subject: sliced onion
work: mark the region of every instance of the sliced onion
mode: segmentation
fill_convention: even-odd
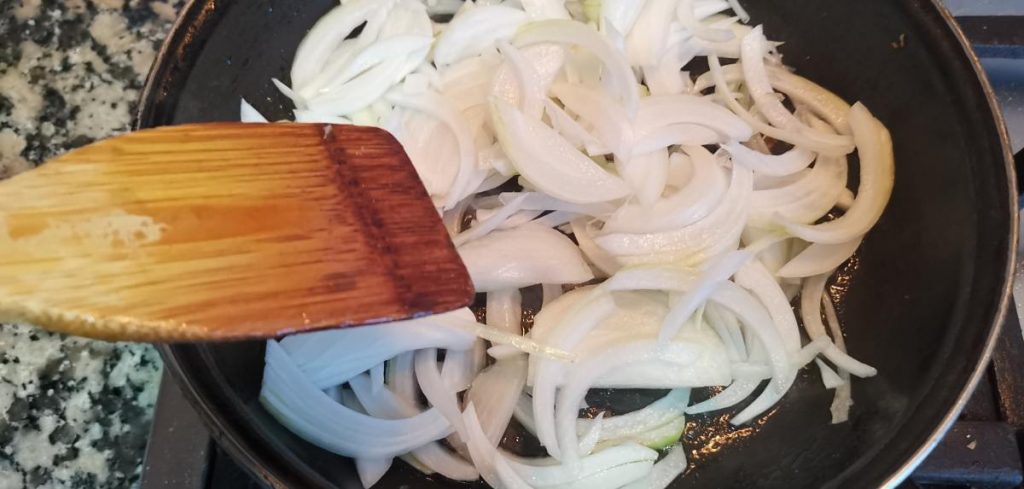
[[[655,203],[652,209],[632,204],[626,204],[607,220],[604,227],[605,233],[646,233],[666,231],[685,227],[709,215],[721,201],[729,185],[727,178],[711,154],[701,147],[690,147],[693,172],[690,181],[685,187]],[[673,154],[670,158],[670,164],[683,158],[680,154]]]
[[[334,329],[287,337],[280,342],[280,346],[293,360],[299,369],[307,375],[309,380],[321,388],[339,384],[402,352],[433,347],[454,350],[466,350],[471,348],[475,337],[452,325],[447,321],[473,314],[466,309],[454,312],[425,318],[354,328]]]
[[[699,356],[698,348],[685,343],[664,343],[649,340],[627,343],[610,349],[600,356],[575,364],[568,370],[565,384],[559,392],[556,407],[556,423],[558,438],[558,445],[561,449],[561,460],[570,467],[579,462],[578,443],[578,435],[576,429],[578,406],[596,379],[633,362],[654,359],[660,360],[672,365],[684,367],[694,363]]]
[[[595,273],[595,276],[602,275],[606,277],[614,275],[621,267],[621,264],[611,255],[595,243],[594,238],[595,232],[585,219],[576,219],[571,222],[573,234],[577,241],[577,243],[585,258],[599,274]]]
[[[627,33],[631,31],[633,26],[648,0],[602,0],[600,4],[600,17],[602,21],[608,24],[620,33]]]
[[[399,396],[386,389],[372,393],[365,376],[358,376],[353,378],[350,384],[358,400],[366,409],[368,413],[378,418],[399,419],[417,415],[419,411],[410,399]],[[410,457],[425,470],[435,472],[455,480],[469,481],[479,479],[479,473],[472,465],[435,442],[432,442],[410,451]],[[405,355],[408,359],[407,368],[400,369],[396,377],[411,380],[415,378],[412,368],[412,353]]]
[[[498,41],[510,39],[528,19],[527,14],[520,10],[508,7],[495,5],[486,5],[463,10],[452,19],[434,43],[433,61],[439,66],[448,65],[482,52],[492,46]]]
[[[752,260],[739,270],[736,276],[736,283],[750,291],[758,298],[768,311],[785,345],[788,354],[795,354],[800,348],[800,338],[799,327],[793,310],[785,294],[772,275],[759,260]]]
[[[486,312],[486,319],[489,326],[505,331],[511,334],[523,334],[521,323],[522,315],[522,297],[518,289],[514,289],[498,290],[487,293]]]
[[[554,227],[563,232],[569,232],[567,228],[573,220],[579,217],[579,214],[562,211],[555,211],[538,218],[531,222],[547,227]]]
[[[466,442],[473,464],[479,471],[482,478],[493,487],[502,487],[501,480],[495,467],[495,461],[500,455],[495,447],[491,445],[485,434],[478,418],[474,403],[469,402],[463,412],[464,423],[467,428],[467,437]]]
[[[556,300],[564,293],[562,286],[558,284],[542,284],[542,304],[547,305]]]
[[[730,422],[747,423],[780,402],[803,367],[816,362],[826,388],[835,388],[833,423],[849,418],[850,374],[873,375],[875,370],[846,355],[836,313],[824,288],[828,275],[852,254],[884,208],[892,190],[892,146],[885,128],[860,104],[853,107],[823,88],[786,70],[774,43],[768,42],[736,0],[513,0],[482,0],[438,7],[439,0],[343,0],[307,37],[296,56],[292,88],[272,81],[296,105],[295,120],[378,126],[393,132],[401,141],[439,211],[479,291],[487,294],[487,324],[480,324],[468,309],[406,323],[301,335],[268,344],[262,403],[287,427],[317,446],[354,458],[364,486],[376,483],[397,455],[420,471],[468,481],[481,475],[490,485],[507,489],[664,487],[687,467],[679,445],[687,414],[747,404]],[[578,419],[590,388],[672,388],[669,396],[631,414]],[[498,448],[511,416],[533,431],[552,458],[522,460]],[[542,284],[543,302],[530,333],[523,335],[521,287]],[[862,164],[857,195],[847,190],[848,153],[856,149]],[[711,399],[687,408],[689,387],[728,386]],[[685,68],[697,56],[708,56],[710,71],[691,84]],[[791,299],[801,292],[802,319],[812,342],[802,346]],[[455,14],[450,22],[434,23],[427,13],[438,9]],[[775,156],[766,144],[771,139],[795,146]],[[476,212],[470,228],[458,233],[470,205]],[[522,191],[491,191],[513,178]],[[656,453],[639,445],[672,451],[655,467]],[[242,118],[263,119],[242,100]],[[600,285],[581,286],[596,275],[611,275]],[[722,68],[717,57],[741,58],[736,64]],[[837,207],[840,217],[818,224]],[[832,339],[820,319],[823,305]],[[485,369],[488,352],[497,362]],[[445,436],[455,452],[438,443]],[[715,95],[700,95],[713,84]],[[768,387],[749,399],[767,379]]]
[[[492,91],[492,87],[495,71],[501,66],[502,60],[501,56],[495,51],[493,55],[489,54],[466,59],[438,72],[440,83],[441,93],[461,110],[466,110],[472,107],[481,105],[485,106]]]
[[[321,88],[330,83],[332,76],[337,74],[347,66],[358,51],[377,39],[369,33],[365,36],[361,36],[357,39],[344,39],[330,54],[324,66],[312,79],[308,80],[300,86],[296,86],[296,92],[300,93],[305,97],[312,97],[318,94]],[[367,20],[368,24],[380,25],[381,20],[378,10]]]
[[[819,359],[815,359],[815,363],[819,369],[825,389],[835,389],[846,382],[832,369]]]
[[[807,241],[816,243],[835,244],[845,243],[865,234],[877,223],[891,195],[894,183],[894,158],[891,138],[887,129],[862,104],[856,103],[850,111],[850,123],[857,146],[860,163],[860,181],[855,202],[842,216],[830,222],[814,225],[789,223],[785,226],[789,232]]]
[[[855,199],[854,194],[848,189],[844,189],[841,193],[839,198],[836,204],[836,207],[844,211],[848,210],[852,205]]]
[[[461,392],[467,389],[471,384],[479,370],[474,359],[475,353],[475,344],[473,349],[457,351],[452,351],[446,352],[444,361],[441,370],[441,378],[445,385],[451,390],[455,392]]]
[[[647,0],[644,5],[631,30],[621,32],[628,32],[625,43],[627,58],[632,66],[648,66],[656,64],[663,56],[668,45],[669,27],[676,4],[679,0]]]
[[[346,117],[323,114],[310,110],[295,109],[293,113],[296,122],[317,123],[339,124],[343,125],[348,124],[353,124],[352,120]]]
[[[632,155],[642,154],[674,146],[692,147],[715,144],[721,141],[721,135],[705,126],[694,124],[679,123],[666,125],[646,133],[638,134],[633,146]]]
[[[570,15],[565,6],[565,0],[521,0],[524,9],[528,14],[532,20],[555,19],[570,19]]]
[[[724,409],[737,404],[748,398],[757,388],[761,383],[760,379],[754,380],[738,379],[725,389],[711,398],[686,408],[686,414],[696,414]]]
[[[552,129],[539,121],[529,119],[517,109],[502,100],[493,100],[492,111],[496,132],[503,148],[521,174],[545,193],[569,202],[582,204],[611,201],[628,195],[629,188],[621,179],[606,171],[574,148]],[[573,182],[573,186],[566,186],[564,182]]]
[[[704,305],[704,317],[705,321],[718,335],[725,345],[731,360],[738,362],[748,359],[746,342],[739,323],[734,314],[713,303],[708,303]]]
[[[761,303],[749,293],[734,283],[727,281],[720,285],[713,295],[711,300],[731,310],[750,332],[756,336],[759,344],[763,346],[772,370],[773,378],[770,390],[783,394],[795,378],[796,369],[791,366],[787,356],[785,346],[769,314]]]
[[[279,91],[283,95],[291,100],[297,109],[307,109],[307,103],[306,99],[297,93],[278,79],[272,77],[271,81]]]
[[[306,103],[312,107],[317,107],[318,111],[336,115],[348,115],[353,114],[369,106],[398,84],[403,77],[410,73],[419,65],[426,53],[426,48],[412,55],[399,58],[393,58],[376,65],[350,81],[339,86],[335,89],[308,99]]]
[[[852,142],[848,136],[829,134],[814,130],[806,126],[795,117],[782,103],[776,96],[768,78],[763,57],[766,41],[762,33],[762,28],[758,25],[743,40],[741,48],[741,57],[744,80],[759,111],[774,125],[782,129],[793,130],[801,133],[806,137],[827,146],[833,147],[835,152],[846,151]]]
[[[331,73],[324,77],[327,81],[306,87],[299,92],[308,99],[324,95],[344,87],[346,83],[370,69],[388,60],[410,57],[415,60],[408,72],[410,72],[423,61],[429,49],[432,40],[429,36],[415,35],[402,35],[384,39],[368,45],[361,51],[353,55],[337,73]]]
[[[388,13],[378,35],[382,38],[387,38],[399,35],[417,35],[432,36],[433,30],[429,14],[423,2],[416,0],[399,0],[394,7]]]
[[[666,184],[669,161],[669,155],[667,149],[660,149],[647,154],[635,155],[628,160],[616,162],[620,173],[633,189],[635,195],[641,206],[648,207],[653,205],[661,196]]]
[[[265,123],[269,121],[243,98],[240,103],[240,121],[250,123]]]
[[[551,93],[561,101],[567,109],[578,115],[581,120],[592,126],[597,137],[620,159],[628,158],[632,154],[626,150],[632,145],[634,137],[630,118],[623,106],[602,92],[582,85],[562,83],[555,83],[551,88]]]
[[[680,40],[673,44],[670,36],[669,45],[655,66],[643,66],[644,80],[652,95],[669,95],[690,92],[692,84],[687,73],[683,72],[683,68],[693,60],[697,54],[699,49],[696,44]]]
[[[457,142],[459,150],[459,169],[445,199],[444,209],[451,209],[473,189],[468,189],[466,184],[469,179],[470,173],[476,164],[476,152],[471,130],[461,113],[442,97],[431,93],[427,93],[414,96],[407,96],[400,93],[393,92],[386,98],[395,105],[424,112],[442,122],[451,130]]]
[[[768,67],[769,78],[775,89],[787,95],[793,102],[809,108],[814,114],[823,118],[835,129],[841,134],[851,134],[848,120],[850,105],[833,93],[807,79],[778,67]]]
[[[737,140],[744,141],[754,135],[750,125],[725,108],[713,102],[709,98],[689,95],[663,95],[646,97],[641,100],[640,107],[636,120],[636,131],[641,134],[650,133],[662,127],[674,124],[694,124],[703,126],[713,130],[720,134],[727,140]]]
[[[557,382],[565,365],[550,360],[530,357],[530,375],[533,380],[533,413],[537,431],[537,438],[551,456],[557,459],[561,459],[561,452],[555,428],[555,402]],[[549,332],[549,343],[556,347],[570,349],[583,340],[586,334],[594,328],[614,311],[615,305],[609,295],[599,294],[574,308]],[[578,400],[572,406],[579,406]]]
[[[709,54],[708,59],[711,75],[715,81],[716,95],[720,97],[732,111],[757,131],[766,136],[798,146],[811,151],[832,156],[842,156],[847,154],[853,149],[853,145],[836,146],[830,142],[823,142],[807,136],[802,131],[781,129],[768,124],[755,117],[745,108],[737,102],[735,94],[730,90],[722,72],[722,67],[716,54]]]
[[[815,154],[799,148],[794,148],[782,155],[771,155],[760,153],[735,142],[722,145],[732,156],[735,161],[746,166],[752,170],[760,174],[775,176],[781,176],[793,174],[808,167],[816,158]]]
[[[714,43],[720,43],[730,41],[735,37],[732,31],[721,29],[712,28],[702,24],[697,14],[694,0],[681,0],[673,11],[681,25],[689,31],[695,37],[704,41]]]
[[[685,331],[671,340],[673,343],[691,345],[697,352],[692,362],[684,367],[670,361],[657,357],[635,362],[608,373],[592,383],[590,387],[613,389],[621,388],[632,389],[669,389],[699,387],[710,385],[725,385],[732,381],[728,356],[722,343],[713,333],[692,327],[690,331]],[[631,341],[656,339],[656,330],[633,335],[623,332],[615,334],[608,330],[606,321],[595,333],[596,338],[589,338],[574,349],[578,356],[577,362],[586,362],[605,355],[606,351],[618,344],[627,343]],[[566,381],[563,376],[560,382],[563,386]]]
[[[755,191],[751,197],[749,221],[752,226],[770,228],[780,222],[813,223],[833,208],[846,184],[848,168],[846,162],[842,158],[828,157],[821,157],[812,169],[803,174],[799,179],[792,183],[781,187]]]
[[[293,84],[297,87],[301,87],[310,80],[323,66],[331,52],[357,27],[368,19],[370,15],[379,9],[389,9],[394,1],[362,0],[354,0],[333,9],[317,21],[300,43],[296,51],[290,75]]]
[[[586,429],[580,439],[578,451],[584,456],[589,455],[594,451],[600,439],[602,425],[605,413],[601,412],[593,419],[587,430]],[[579,408],[586,409],[586,400]]]
[[[801,296],[801,313],[804,326],[810,338],[815,339],[828,337],[821,318],[821,303],[829,273],[805,279]],[[869,377],[877,374],[877,370],[851,357],[832,344],[823,353],[829,360],[839,367],[859,377]]]
[[[707,268],[698,279],[693,288],[684,294],[673,304],[671,309],[664,319],[659,337],[663,340],[667,340],[676,336],[684,324],[698,309],[702,304],[706,302],[719,286],[739,271],[752,257],[752,253],[745,251],[735,251],[722,256]]]
[[[499,452],[495,459],[495,469],[503,485],[498,487],[509,489],[532,489],[511,466],[507,458]]]
[[[573,361],[576,357],[572,353],[537,342],[519,335],[510,334],[495,328],[491,328],[473,321],[464,319],[458,321],[452,320],[451,325],[473,334],[494,344],[511,346],[524,353],[557,361]]]
[[[451,426],[437,410],[431,409],[413,417],[391,420],[385,420],[358,413],[334,401],[311,382],[295,365],[284,350],[274,341],[268,341],[267,346],[267,355],[260,401],[274,417],[291,431],[309,442],[333,453],[356,458],[383,458],[396,456],[443,437],[451,432]],[[332,419],[328,425],[321,422],[325,419]]]
[[[415,376],[413,364],[414,358],[414,352],[410,351],[394,356],[388,363],[388,367],[385,372],[386,376],[386,382],[389,388],[394,391],[396,397],[402,400],[411,410],[415,410],[418,406],[419,401],[418,397],[419,393],[418,387],[415,381]]]
[[[740,19],[734,16],[715,15],[704,20],[701,24],[704,37],[708,38],[695,37],[689,40],[700,48],[699,55],[706,56],[714,55],[729,58],[740,58],[740,40],[748,34],[751,28],[738,23]]]
[[[551,121],[553,127],[565,139],[578,149],[584,149],[588,155],[594,156],[608,154],[612,151],[607,147],[571,116],[562,108],[548,99],[543,100],[545,108],[545,113]]]
[[[849,414],[850,408],[853,403],[850,379],[850,373],[840,368],[838,374],[844,383],[836,388],[834,398],[830,408],[833,424],[845,422],[849,419]],[[828,294],[823,294],[822,301],[826,318],[836,346],[841,351],[846,352],[845,343],[833,302]]]
[[[850,105],[833,93],[809,80],[780,67],[766,66],[769,79],[774,89],[785,94],[796,103],[808,108],[816,115],[823,118],[835,129],[842,134],[850,134],[850,129],[848,119]],[[735,83],[743,80],[742,63],[738,63],[722,67],[722,74],[727,83]],[[703,74],[695,81],[693,90],[698,93],[715,86],[714,73],[708,72]]]
[[[752,173],[741,166],[734,166],[730,188],[717,207],[703,219],[677,230],[659,233],[637,234],[615,233],[602,235],[594,238],[598,245],[624,263],[655,263],[672,261],[686,263],[699,267],[737,244],[747,216],[747,200],[752,192]]]
[[[683,473],[687,466],[686,450],[679,444],[675,444],[670,447],[665,457],[656,463],[653,467],[650,474],[644,479],[623,487],[623,489],[665,489]]]
[[[467,400],[474,405],[482,428],[492,446],[497,446],[501,439],[512,416],[514,408],[521,394],[526,379],[526,360],[521,357],[504,359],[487,368],[477,376],[467,394]]]
[[[542,283],[570,284],[586,282],[594,277],[584,261],[579,250],[570,240],[560,233],[544,226],[524,225],[510,230],[495,231],[484,237],[465,244],[459,248],[459,254],[470,273],[477,291],[482,292],[520,288]]]
[[[777,275],[781,277],[808,277],[823,274],[835,269],[851,257],[860,246],[864,237],[859,237],[845,243],[835,244],[827,244],[815,243],[800,253],[778,270]]]
[[[600,18],[602,22],[619,33],[628,33],[633,30],[633,26],[648,0],[602,0],[600,3]]]
[[[544,211],[520,211],[515,213],[498,226],[498,229],[509,229],[523,225],[532,222],[541,222],[538,218]],[[477,209],[477,218],[485,221],[491,217],[492,215],[500,210],[484,209]]]
[[[369,489],[378,482],[392,465],[393,458],[370,459],[366,458],[356,458],[355,463],[358,476],[364,488]]]
[[[414,363],[415,372],[421,389],[428,402],[444,415],[454,428],[456,433],[464,439],[466,438],[466,427],[459,406],[459,402],[455,392],[446,386],[437,367],[437,349],[423,349],[416,353]]]
[[[600,440],[614,440],[627,438],[637,433],[645,432],[664,425],[681,417],[684,413],[690,397],[690,389],[673,389],[662,398],[638,410],[621,415],[604,417],[601,424]],[[577,431],[583,433],[588,431],[593,420],[581,419],[577,421]]]
[[[607,203],[583,204],[570,203],[553,197],[540,192],[532,191],[534,192],[507,192],[500,194],[499,199],[502,203],[507,204],[518,198],[521,194],[526,196],[520,207],[525,210],[542,210],[561,211],[598,217],[605,217],[611,214],[615,209],[614,205]]]
[[[564,49],[560,46],[541,45],[527,47],[521,51],[506,42],[498,44],[505,61],[495,74],[491,92],[492,96],[503,99],[513,106],[519,106],[526,115],[535,119],[540,119],[544,112],[544,103],[548,89],[564,63],[565,55]]]
[[[482,237],[499,228],[521,209],[522,203],[526,197],[525,194],[517,197],[509,202],[473,227],[453,237],[452,242],[457,247],[461,246],[468,242]]]
[[[603,73],[614,88],[614,92],[629,114],[635,114],[638,104],[639,95],[636,80],[625,57],[596,31],[580,23],[566,20],[545,20],[525,24],[514,37],[514,44],[518,46],[527,46],[542,43],[572,44],[591,52],[601,60],[607,70]]]

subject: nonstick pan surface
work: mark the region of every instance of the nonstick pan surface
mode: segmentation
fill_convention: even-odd
[[[892,130],[897,162],[895,193],[884,215],[835,285],[848,346],[855,356],[878,368],[877,378],[855,381],[850,422],[829,425],[830,392],[822,389],[816,370],[805,369],[794,388],[774,410],[749,428],[726,429],[721,415],[691,418],[684,441],[692,462],[686,474],[672,487],[874,487],[894,484],[908,475],[951,424],[978,378],[1007,304],[1016,232],[1016,198],[1005,133],[989,87],[963,37],[944,10],[929,0],[763,0],[744,2],[756,21],[765,24],[769,39],[781,40],[786,63],[850,101],[861,100]],[[294,48],[315,20],[337,3],[333,0],[195,0],[187,7],[158,58],[140,105],[139,128],[191,122],[238,120],[240,96],[272,119],[289,118],[290,106],[269,82],[273,76],[286,82]],[[304,442],[276,423],[257,402],[263,364],[262,343],[164,346],[165,362],[212,430],[217,440],[236,458],[271,486],[304,488],[360,488],[352,463]],[[429,480],[400,462],[376,487],[465,487],[440,478]]]

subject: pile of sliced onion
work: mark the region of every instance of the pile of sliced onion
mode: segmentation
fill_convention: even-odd
[[[398,323],[296,335],[268,343],[261,401],[271,414],[295,434],[324,449],[354,459],[363,485],[372,487],[398,458],[421,471],[463,481],[482,479],[498,488],[664,488],[685,471],[688,456],[680,440],[690,414],[725,410],[735,425],[753,421],[784,397],[801,369],[813,363],[825,389],[834,389],[833,423],[849,419],[851,377],[872,377],[876,371],[847,352],[828,284],[881,217],[893,189],[894,165],[890,134],[862,103],[851,104],[785,67],[775,46],[735,0],[344,0],[315,25],[297,49],[289,85],[273,81],[295,104],[296,121],[379,126],[393,132],[407,151],[487,306],[483,323],[469,309]],[[667,389],[668,394],[636,412],[579,416],[591,388]],[[549,456],[526,459],[501,444],[512,418],[536,436]],[[522,289],[536,286],[544,293],[535,317],[524,310]],[[267,122],[256,108],[242,100],[240,116],[246,122]],[[713,387],[717,395],[691,404],[690,390]],[[702,74],[689,72],[696,58],[711,68]]]

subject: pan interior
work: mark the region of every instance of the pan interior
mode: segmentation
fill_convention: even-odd
[[[835,0],[825,5],[813,0],[746,2],[755,20],[764,23],[769,38],[782,41],[786,63],[849,101],[861,100],[892,130],[897,160],[896,188],[887,211],[833,290],[842,297],[839,310],[847,335],[848,347],[857,357],[878,368],[879,377],[854,382],[851,421],[838,425],[829,425],[830,391],[823,390],[816,370],[804,369],[793,389],[772,412],[749,428],[729,429],[720,415],[692,418],[685,437],[693,467],[671,487],[859,487],[880,485],[922,446],[951,409],[981,359],[1006,286],[1012,212],[1002,144],[983,87],[954,35],[932,2],[917,0],[902,2]],[[196,1],[190,6],[151,77],[151,85],[141,105],[140,126],[237,120],[241,96],[273,120],[289,118],[290,105],[269,82],[272,77],[287,81],[293,51],[308,28],[337,2],[330,0],[251,0],[243,2]],[[165,357],[225,446],[267,480],[296,487],[360,487],[352,465],[346,460],[305,443],[278,425],[257,403],[264,346],[258,343],[165,347]],[[391,471],[377,487],[462,487],[440,478],[428,480],[404,465]]]

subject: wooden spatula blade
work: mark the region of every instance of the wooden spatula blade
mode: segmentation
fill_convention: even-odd
[[[446,311],[467,305],[473,298],[472,284],[429,198],[397,140],[379,129],[351,126],[217,123],[168,127],[134,133],[75,150],[34,170],[0,183],[0,315],[72,334],[108,339],[148,341],[220,340],[264,337],[333,326],[381,322]]]

